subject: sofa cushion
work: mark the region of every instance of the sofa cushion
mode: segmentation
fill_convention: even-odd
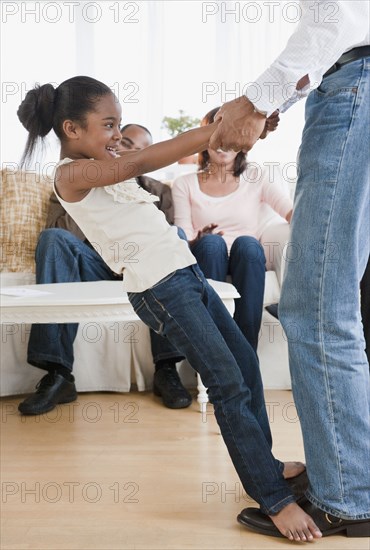
[[[34,254],[38,236],[45,226],[49,199],[52,189],[52,183],[51,179],[35,173],[16,170],[4,169],[1,172],[0,194],[1,204],[0,229],[2,237],[1,244],[1,255],[0,271],[33,273],[35,269]]]

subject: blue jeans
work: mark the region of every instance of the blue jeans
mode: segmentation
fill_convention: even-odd
[[[176,271],[145,292],[127,294],[136,314],[152,329],[169,340],[188,360],[192,366],[201,376],[203,382],[208,389],[209,399],[213,403],[216,417],[232,460],[246,492],[258,502],[266,513],[276,513],[290,502],[294,502],[294,498],[282,474],[283,464],[274,458],[271,452],[272,440],[265,405],[259,365],[256,354],[230,315],[219,296],[208,283],[197,265]]]
[[[317,506],[327,512],[343,518],[365,519],[370,517],[369,467],[370,463],[369,373],[360,314],[359,285],[369,257],[370,223],[369,202],[370,58],[349,63],[336,72],[324,78],[319,88],[309,95],[306,105],[306,119],[299,156],[299,170],[291,232],[291,241],[287,251],[287,266],[279,308],[279,316],[288,338],[290,365],[294,397],[301,422],[310,487],[307,496]]]
[[[43,231],[40,235],[36,251],[36,283],[41,284],[65,282],[95,281],[104,280],[116,280],[121,277],[112,272],[95,250],[68,231],[56,228]],[[53,365],[57,364],[72,370],[74,361],[73,345],[77,332],[78,324],[41,324],[43,325],[32,325],[28,347],[28,362],[32,365],[47,370]],[[151,340],[154,363],[161,359],[170,359],[177,361],[183,358],[171,345],[168,340],[160,337],[151,331]]]
[[[262,245],[252,236],[240,236],[233,242],[229,256],[225,240],[221,235],[210,234],[203,237],[190,248],[196,258],[199,266],[206,277],[219,281],[226,281],[227,274],[231,276],[233,284],[241,295],[235,302],[235,309],[234,318],[239,327],[255,351],[257,350],[259,332],[261,324],[265,283],[265,267],[266,261]]]

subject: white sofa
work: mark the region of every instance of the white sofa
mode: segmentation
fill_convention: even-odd
[[[128,392],[133,386],[140,391],[151,390],[154,367],[151,354],[149,332],[146,326],[139,321],[135,323],[80,324],[74,347],[75,358],[74,371],[78,391],[105,391]],[[1,217],[2,249],[0,282],[2,287],[35,283],[33,254],[38,234],[42,230],[46,217],[48,199],[51,189],[49,180],[32,173],[26,174],[8,169],[1,172],[1,192],[2,208]],[[22,324],[2,324],[1,349],[0,394],[4,396],[31,392],[40,378],[41,371],[29,365],[26,361],[29,326]],[[265,388],[290,389],[290,382],[286,342],[280,323],[264,310],[258,350]],[[265,249],[267,261],[265,305],[278,302],[284,265],[283,250],[289,236],[289,225],[266,206],[265,227],[261,241]],[[183,383],[189,388],[197,386],[196,374],[185,360],[178,367]]]

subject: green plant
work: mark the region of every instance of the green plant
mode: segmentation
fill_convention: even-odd
[[[175,137],[180,134],[200,124],[200,119],[196,118],[190,116],[185,114],[184,110],[179,110],[180,116],[176,117],[164,117],[162,120],[162,127],[165,128],[171,137]]]

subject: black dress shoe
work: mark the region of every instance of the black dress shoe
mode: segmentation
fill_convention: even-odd
[[[23,415],[36,415],[45,413],[54,409],[57,404],[61,404],[71,402],[77,400],[77,393],[73,375],[71,375],[71,380],[69,381],[61,375],[54,372],[50,372],[42,378],[36,387],[36,392],[19,404],[18,409]]]
[[[342,519],[331,515],[323,511],[307,500],[299,506],[309,515],[310,515],[324,537],[341,533],[345,534],[349,537],[370,537],[370,519],[360,520]],[[238,522],[252,530],[259,533],[276,537],[285,538],[276,527],[269,517],[256,508],[245,508],[237,517]]]
[[[306,469],[296,476],[286,479],[286,481],[290,487],[294,495],[297,499],[301,499],[304,495],[308,487],[309,482]]]
[[[162,397],[162,400],[165,406],[169,408],[176,409],[189,407],[192,402],[192,397],[182,384],[177,371],[175,367],[161,367],[154,373],[153,389],[153,393],[158,396]]]
[[[271,315],[277,319],[279,319],[278,312],[278,303],[274,303],[267,306],[265,306],[265,310],[267,310]]]

